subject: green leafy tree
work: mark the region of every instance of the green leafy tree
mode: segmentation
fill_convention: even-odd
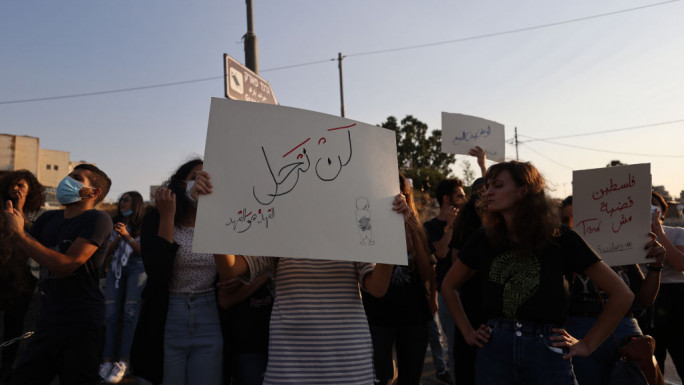
[[[475,172],[473,169],[469,160],[464,160],[463,159],[462,164],[463,170],[462,168],[463,181],[466,186],[470,186],[476,178],[475,177]]]
[[[428,134],[428,126],[411,115],[407,116],[399,122],[391,115],[381,126],[395,131],[397,140],[398,163],[405,176],[413,179],[415,188],[424,190],[436,187],[439,182],[448,177],[450,172],[449,167],[455,160],[455,155],[441,153],[441,130],[434,130]]]

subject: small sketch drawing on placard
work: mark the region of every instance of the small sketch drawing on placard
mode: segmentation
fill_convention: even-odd
[[[358,227],[361,240],[360,245],[369,245],[371,246],[375,244],[374,240],[372,238],[372,228],[371,213],[369,209],[369,203],[366,197],[361,197],[356,199],[356,223]]]

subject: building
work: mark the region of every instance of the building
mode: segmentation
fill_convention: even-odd
[[[27,136],[21,136],[6,134],[0,134],[0,176],[5,173],[24,169],[29,171],[36,175],[38,181],[46,187],[46,205],[51,206],[59,206],[56,197],[56,188],[59,183],[73,168],[77,164],[83,162],[70,162],[70,153],[65,151],[42,149],[40,147],[39,138]]]

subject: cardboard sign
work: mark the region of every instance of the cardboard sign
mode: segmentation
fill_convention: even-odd
[[[442,112],[442,152],[454,154],[468,154],[471,149],[478,146],[485,150],[488,159],[499,162],[505,160],[505,132],[504,125],[496,122],[472,116]]]
[[[329,115],[286,107],[219,99],[212,99],[206,145],[204,169],[210,174],[214,192],[199,199],[193,251],[198,252],[373,262],[406,265],[407,257],[403,217],[391,209],[393,200],[399,189],[395,132],[383,128]]]
[[[607,264],[611,266],[644,263],[647,252],[643,249],[649,241],[651,184],[650,164],[637,164],[627,166],[609,167],[573,172],[573,214],[574,230],[582,236],[597,252]]]

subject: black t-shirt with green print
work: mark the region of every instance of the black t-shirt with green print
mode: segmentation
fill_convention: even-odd
[[[562,227],[559,235],[539,254],[519,258],[514,250],[497,250],[489,243],[483,228],[477,232],[473,236],[459,252],[459,257],[465,265],[480,272],[484,318],[504,318],[514,320],[529,321],[541,324],[563,325],[569,309],[571,281],[573,273],[580,273],[594,263],[600,261],[600,257],[590,248],[578,234],[566,227]]]

